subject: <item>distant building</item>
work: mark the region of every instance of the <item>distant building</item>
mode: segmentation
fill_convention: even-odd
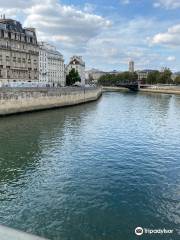
[[[63,55],[61,53],[57,51],[55,47],[49,44],[44,42],[40,42],[39,45],[39,80],[40,82],[44,82],[55,85],[56,86],[65,86],[65,72]]]
[[[146,70],[139,71],[135,72],[138,74],[138,79],[139,81],[146,80],[150,72],[151,73],[157,71],[155,70],[148,69]]]
[[[176,78],[180,76],[180,72],[176,72],[172,74],[171,77],[171,78],[174,82]]]
[[[69,74],[69,73],[72,69],[76,69],[74,70],[78,71],[79,74],[81,79],[81,84],[84,85],[85,85],[85,63],[82,58],[82,56],[74,56],[70,58],[70,62],[69,63],[66,67],[66,73]]]
[[[115,70],[112,71],[106,72],[106,74],[115,75],[117,75],[122,72]]]
[[[139,81],[146,79],[147,79],[148,75],[148,72],[144,71],[137,71],[138,76],[138,80],[141,80]]]
[[[0,83],[2,84],[10,82],[22,81],[22,82],[26,81],[29,82],[33,81],[37,81],[39,77],[38,69],[39,65],[39,53],[36,35],[35,28],[23,28],[20,22],[12,19],[6,19],[4,15],[4,17],[0,19]]]
[[[96,69],[93,69],[86,71],[85,75],[86,73],[86,80],[97,82],[100,77],[106,74],[106,72]]]
[[[170,70],[168,67],[162,67],[160,71],[161,72],[163,73],[164,72],[167,70],[171,71]]]
[[[134,73],[134,61],[129,61],[129,72]]]

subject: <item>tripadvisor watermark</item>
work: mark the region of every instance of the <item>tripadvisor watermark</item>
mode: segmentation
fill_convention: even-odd
[[[135,230],[135,234],[138,236],[140,236],[144,234],[151,234],[149,235],[158,234],[162,235],[165,234],[173,234],[173,231],[175,230],[169,229],[164,229],[166,228],[160,229],[151,229],[147,228],[137,227]]]

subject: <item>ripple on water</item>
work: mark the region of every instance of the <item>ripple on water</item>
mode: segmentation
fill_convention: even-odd
[[[172,240],[179,239],[180,219],[180,138],[180,102],[178,97],[169,95],[109,93],[105,93],[99,101],[84,105],[62,109],[22,115],[0,119],[0,219],[1,223],[47,237],[53,240],[92,240],[128,240],[134,238],[134,228],[138,225],[151,228],[171,228],[175,230]]]

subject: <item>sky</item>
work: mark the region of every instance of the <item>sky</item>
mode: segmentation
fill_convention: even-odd
[[[180,71],[180,0],[87,0],[85,1],[79,0],[0,0],[0,14],[6,14],[6,17],[15,19],[21,22],[24,27],[32,27],[36,28],[38,41],[45,41],[54,45],[64,56],[66,64],[72,55],[82,55],[86,63],[86,69],[94,68],[106,71],[116,70],[121,71],[127,70],[129,60],[135,61],[135,69],[160,69],[163,67],[169,67],[173,72]]]

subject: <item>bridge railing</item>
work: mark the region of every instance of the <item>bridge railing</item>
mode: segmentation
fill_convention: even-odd
[[[138,91],[140,87],[140,85],[138,81],[134,80],[123,80],[125,81],[121,81],[115,85],[118,87],[124,87],[129,89],[130,90],[134,91]]]

